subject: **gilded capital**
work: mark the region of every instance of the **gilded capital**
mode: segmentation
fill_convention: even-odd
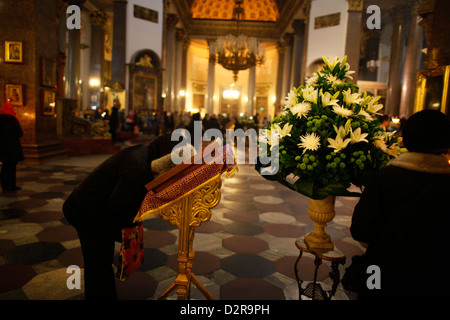
[[[101,11],[93,11],[95,12],[91,12],[90,15],[89,14],[91,24],[95,26],[102,26],[106,25],[107,21],[107,17],[105,12]]]
[[[363,7],[363,0],[348,0],[348,10],[351,11],[362,11]]]

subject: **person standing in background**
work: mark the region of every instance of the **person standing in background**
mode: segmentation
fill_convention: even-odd
[[[0,110],[0,160],[2,163],[0,178],[3,192],[19,191],[21,188],[16,185],[16,168],[18,162],[24,160],[24,157],[20,141],[20,137],[24,136],[20,124],[20,122],[14,110],[14,106],[8,100],[2,107]]]

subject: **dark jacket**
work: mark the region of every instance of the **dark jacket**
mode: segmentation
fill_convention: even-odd
[[[350,230],[354,239],[369,244],[363,257],[357,257],[352,265],[354,270],[359,269],[361,282],[360,299],[442,299],[448,287],[448,276],[443,264],[439,260],[447,248],[448,238],[446,229],[448,228],[448,203],[450,179],[450,167],[445,156],[407,152],[392,161],[386,168],[382,169],[372,183],[366,187],[354,211]],[[366,269],[370,265],[380,266],[381,289],[368,289],[365,282],[369,276]]]
[[[79,230],[87,233],[113,237],[119,241],[121,229],[131,225],[147,192],[145,185],[154,179],[151,169],[152,160],[159,158],[171,152],[173,147],[180,142],[170,140],[170,134],[159,137],[149,145],[139,145],[126,148],[106,160],[82,181],[73,191],[63,205],[63,212],[69,223]]]
[[[20,137],[24,136],[20,125],[18,121],[14,116],[6,114],[0,114],[0,162],[18,162],[24,160],[24,157],[20,141]]]

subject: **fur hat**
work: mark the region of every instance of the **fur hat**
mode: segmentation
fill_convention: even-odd
[[[450,149],[450,119],[444,114],[436,110],[422,110],[410,116],[406,122],[402,131],[403,141],[404,146],[411,152],[430,153],[447,153],[448,149]]]

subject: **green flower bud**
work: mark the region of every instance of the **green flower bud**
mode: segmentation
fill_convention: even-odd
[[[307,168],[307,170],[312,171],[313,170],[313,166],[312,165],[308,165]]]
[[[307,167],[306,164],[302,163],[301,165],[300,163],[300,169],[302,170],[306,170]]]
[[[298,161],[302,158],[300,156],[296,156],[295,159],[297,161]]]

